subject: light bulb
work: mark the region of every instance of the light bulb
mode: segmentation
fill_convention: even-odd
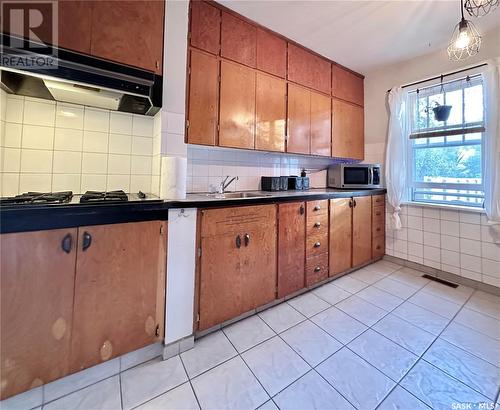
[[[467,47],[470,43],[470,38],[466,29],[465,30],[461,30],[455,43],[455,45],[458,49],[462,49]]]

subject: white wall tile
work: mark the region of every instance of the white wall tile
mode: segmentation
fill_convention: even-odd
[[[455,273],[453,274],[461,275],[461,269],[458,267],[450,265],[448,265],[444,263],[441,264],[441,269],[446,272]]]
[[[131,175],[130,191],[136,193],[139,191],[145,192],[150,192],[152,183],[152,177],[148,175]],[[159,179],[158,182],[159,184]]]
[[[21,153],[21,173],[48,173],[48,174],[52,172],[52,165],[53,151],[41,150],[32,150],[24,149]]]
[[[440,249],[436,247],[428,246],[424,245],[424,259],[431,260],[436,262],[440,262],[441,252],[440,254]]]
[[[425,232],[424,230],[424,245],[431,246],[438,248],[440,248],[440,235],[436,233],[430,232]]]
[[[89,131],[109,132],[110,112],[106,110],[97,109],[93,108],[85,107],[84,118],[84,130]]]
[[[408,254],[410,255],[417,256],[422,258],[423,256],[423,246],[424,245],[411,242],[408,242]]]
[[[460,237],[463,238],[475,240],[480,240],[481,235],[480,226],[480,225],[465,223],[460,223]]]
[[[110,133],[132,135],[132,115],[116,112],[110,112]]]
[[[82,166],[82,152],[62,151],[54,151],[53,166],[53,173],[70,174],[80,174]]]
[[[147,137],[133,136],[132,141],[132,154],[135,155],[152,155],[153,151],[153,141],[152,139]]]
[[[495,261],[483,258],[482,261],[482,272],[483,274],[500,278],[500,261]]]
[[[416,229],[418,230],[422,230],[423,228],[423,218],[421,217],[408,215],[407,220],[408,228]]]
[[[459,252],[460,248],[459,243],[459,239],[460,238],[446,235],[441,235],[441,248],[444,249]]]
[[[16,173],[20,172],[21,160],[21,150],[17,148],[2,148],[2,171],[10,173]]]
[[[107,181],[106,190],[110,191],[117,190],[124,190],[125,192],[129,192],[130,190],[130,175],[116,175],[108,174],[107,179]]]
[[[152,165],[152,161],[151,157],[147,156],[132,156],[131,163],[131,174],[138,175],[151,175]]]
[[[5,117],[5,121],[8,122],[19,123],[23,123],[24,103],[24,99],[19,99],[13,98],[10,94],[7,98],[7,104]]]
[[[482,257],[485,258],[496,261],[500,261],[500,244],[488,243],[483,242],[482,245]]]
[[[132,145],[132,135],[127,135],[117,134],[111,133],[109,136],[109,153],[118,154],[130,154]]]
[[[80,191],[83,192],[90,191],[101,191],[106,190],[106,180],[107,178],[105,174],[98,175],[94,174],[82,174],[81,179],[81,187]]]
[[[71,191],[74,193],[80,192],[81,180],[81,174],[79,173],[77,174],[53,174],[52,179],[52,189],[54,192],[59,191]]]
[[[21,147],[22,128],[22,124],[14,123],[5,123],[5,125],[2,144],[4,147],[19,148]]]
[[[84,122],[84,107],[79,105],[64,103],[59,103],[59,101],[56,105],[56,113],[55,126],[61,128],[66,128],[82,130]]]
[[[108,174],[119,174],[123,175],[125,174],[130,175],[131,171],[131,156],[127,155],[109,154],[108,159]]]
[[[496,277],[488,276],[490,275],[484,275],[483,273],[482,277],[482,281],[485,283],[498,287],[500,287],[500,278]]]
[[[496,243],[500,242],[500,230],[498,226],[494,226],[482,225],[481,228],[481,241],[486,242],[493,243],[497,242]]]
[[[55,123],[55,111],[56,107],[55,104],[48,104],[45,100],[41,100],[35,101],[26,99],[24,103],[24,112],[23,123],[33,125],[54,127]]]
[[[441,260],[442,264],[449,265],[455,267],[460,267],[460,253],[458,252],[450,251],[443,249],[441,251]]]
[[[480,257],[463,254],[461,254],[460,257],[460,264],[461,268],[474,272],[481,273],[481,259]]]
[[[425,218],[441,219],[440,218],[440,210],[441,209],[437,208],[424,207],[423,212],[424,219]]]
[[[420,244],[423,244],[423,231],[414,229],[408,229],[408,241]]]
[[[85,130],[83,137],[83,152],[97,152],[104,153],[108,152],[108,138],[109,134],[105,132],[89,131]]]
[[[461,238],[460,239],[460,251],[465,254],[475,256],[481,256],[481,242],[479,241]]]
[[[481,218],[481,214],[477,213],[468,212],[460,211],[460,222],[474,224],[480,224]]]
[[[443,220],[458,222],[459,220],[459,211],[441,209],[440,213],[442,221]]]
[[[441,233],[446,235],[459,237],[459,223],[454,221],[442,220],[441,221]]]
[[[83,143],[83,132],[82,130],[55,128],[54,148],[55,150],[78,151],[82,151]]]
[[[132,134],[138,136],[150,137],[151,139],[153,136],[153,125],[154,121],[153,117],[136,115],[133,115],[132,128]]]
[[[19,173],[2,173],[0,178],[1,184],[0,190],[2,196],[12,196],[16,195],[19,191]]]
[[[21,192],[35,191],[51,191],[51,185],[52,179],[51,181],[52,174],[41,174],[35,173],[31,174],[25,173],[27,174],[20,174],[20,181],[19,183]]]
[[[439,261],[435,261],[430,259],[425,259],[424,257],[424,262],[422,263],[426,266],[428,266],[437,269],[441,269],[441,265]]]
[[[483,281],[483,276],[482,274],[477,272],[478,271],[472,271],[465,269],[461,268],[460,271],[461,276],[471,279],[481,282]]]
[[[54,128],[52,127],[29,125],[23,125],[22,142],[22,149],[37,149],[52,150],[54,145]]]
[[[87,174],[107,174],[107,154],[101,153],[90,153],[84,152],[82,159],[82,173]]]
[[[424,217],[423,220],[423,230],[427,232],[440,233],[440,222],[438,219],[434,219],[426,217]]]
[[[415,216],[422,217],[423,215],[423,211],[422,207],[414,206],[408,206],[407,208],[407,212],[408,216]]]

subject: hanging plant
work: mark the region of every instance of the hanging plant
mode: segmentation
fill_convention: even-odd
[[[442,105],[438,103],[440,102],[434,101],[435,106],[433,107],[427,107],[426,109],[426,113],[431,109],[432,109],[436,121],[443,122],[447,121],[450,115],[452,107],[451,105]],[[443,75],[441,75],[441,88],[440,92],[444,95],[443,80]]]

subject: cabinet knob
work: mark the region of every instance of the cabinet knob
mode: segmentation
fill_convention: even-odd
[[[320,242],[316,242],[314,245],[315,248],[317,248],[321,246],[321,243]]]
[[[92,242],[92,237],[89,233],[85,231],[83,234],[83,237],[82,250],[85,251],[91,246]]]
[[[240,235],[237,235],[236,239],[235,240],[236,247],[239,249],[240,247],[241,249],[241,239]]]
[[[302,204],[300,207],[300,212],[299,210],[301,216],[302,215],[303,215],[305,211],[304,207]]]
[[[376,249],[379,250],[380,250],[380,245],[377,245]]]
[[[349,207],[352,208],[353,208],[353,202],[351,199],[349,202]]]
[[[321,224],[320,222],[316,222],[314,225],[314,227],[318,228],[322,225]]]
[[[248,246],[249,244],[250,239],[250,235],[249,234],[245,234],[244,236],[244,240],[245,246]]]
[[[322,208],[318,205],[317,205],[314,207],[314,211],[318,211]]]
[[[356,204],[356,200],[353,200],[353,207],[356,207],[357,203]]]
[[[64,252],[69,254],[71,252],[72,248],[72,236],[69,232],[67,235],[66,234],[62,240],[61,245],[61,246]]]
[[[318,266],[314,268],[314,272],[318,272],[322,269]]]
[[[376,230],[377,232],[381,231],[381,229],[379,226]]]

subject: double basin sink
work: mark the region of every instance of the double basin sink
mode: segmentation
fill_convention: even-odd
[[[246,192],[228,192],[223,194],[219,193],[213,193],[207,194],[208,197],[216,199],[238,199],[251,198],[255,198],[268,197],[273,195],[271,194],[256,193]]]

